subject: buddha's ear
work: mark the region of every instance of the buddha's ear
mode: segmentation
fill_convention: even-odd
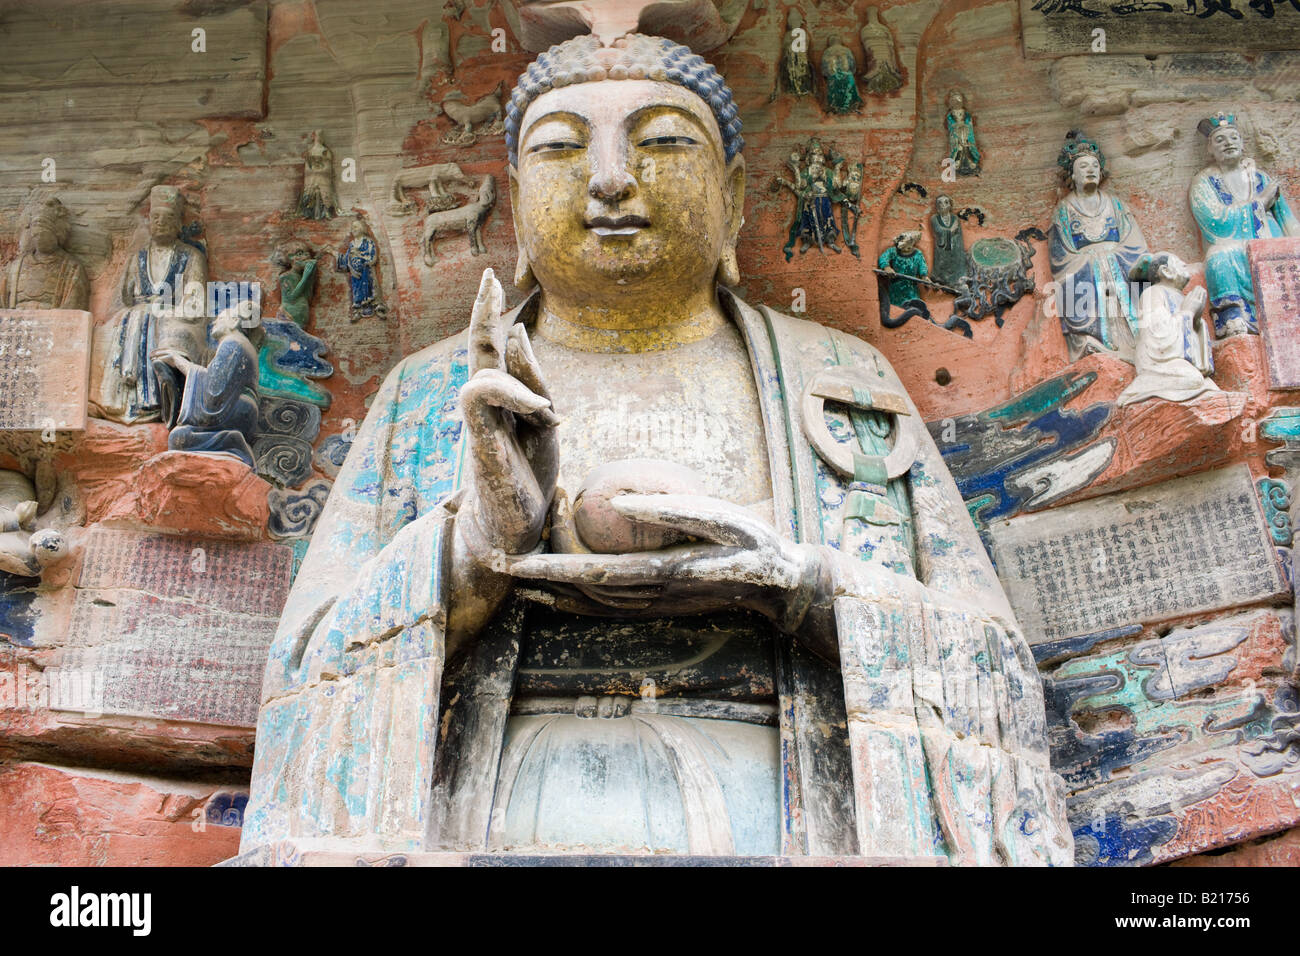
[[[519,185],[517,169],[508,163],[506,169],[509,182],[511,210],[516,243],[517,255],[514,283],[518,289],[525,292],[530,291],[536,283],[522,238],[519,211]]]
[[[724,186],[726,193],[725,214],[727,218],[726,226],[726,236],[719,263],[717,277],[718,283],[724,286],[734,286],[739,284],[740,278],[736,249],[740,230],[744,223],[745,166],[743,156],[738,153],[727,166]]]

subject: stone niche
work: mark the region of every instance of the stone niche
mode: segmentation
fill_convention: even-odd
[[[403,357],[465,328],[484,267],[512,276],[516,257],[505,143],[488,114],[463,135],[466,107],[505,98],[530,60],[515,4],[480,0],[254,0],[240,4],[128,0],[95,17],[71,0],[16,0],[3,11],[6,69],[0,80],[0,269],[20,255],[19,221],[34,186],[55,188],[70,217],[66,247],[87,269],[90,311],[0,309],[0,466],[33,482],[43,525],[66,534],[70,554],[36,578],[0,574],[0,813],[18,837],[1,841],[0,864],[212,864],[237,855],[268,644],[326,498],[380,384]],[[744,126],[748,190],[738,254],[742,296],[862,337],[887,355],[936,441],[1027,634],[1043,681],[1052,765],[1064,780],[1078,864],[1293,865],[1300,850],[1300,715],[1291,549],[1295,470],[1300,463],[1300,238],[1257,240],[1248,250],[1260,331],[1213,341],[1215,391],[1187,402],[1117,403],[1136,368],[1106,353],[1071,359],[1050,299],[1049,224],[1063,192],[1056,163],[1067,131],[1081,129],[1106,153],[1106,189],[1124,201],[1153,251],[1173,251],[1191,267],[1188,291],[1205,286],[1207,251],[1186,199],[1189,185],[1208,160],[1197,122],[1220,111],[1234,113],[1249,154],[1300,210],[1300,11],[1280,2],[1271,22],[1240,0],[1241,17],[1132,11],[1109,0],[1079,4],[1008,0],[804,4],[814,63],[835,33],[865,70],[865,8],[875,6],[894,41],[901,83],[842,116],[825,110],[820,85],[811,96],[772,95],[788,8],[772,1],[721,5],[731,38],[707,54],[732,87]],[[258,466],[169,450],[161,423],[122,424],[97,417],[93,396],[131,251],[147,241],[148,194],[159,184],[179,187],[213,280],[258,283],[263,323],[278,344],[259,353],[264,378],[299,376],[290,438],[259,455]],[[920,248],[932,264],[934,198],[945,193],[962,219],[965,242],[1019,239],[1035,285],[999,316],[970,321],[970,336],[943,326],[956,312],[953,295],[927,286],[918,293],[931,315],[886,328],[874,265],[899,234],[920,229]],[[811,138],[863,169],[856,256],[819,249],[785,259],[796,200],[770,184]],[[376,246],[375,285],[387,315],[354,315],[348,274],[338,267],[359,212]],[[302,218],[303,158],[317,130],[333,155],[337,217]],[[946,175],[948,91],[964,91],[982,158],[979,176]],[[475,220],[449,239],[426,234],[445,197],[429,171],[451,169]],[[306,311],[288,302],[276,250],[305,243],[318,270]],[[271,846],[250,862],[311,863],[296,846]],[[414,855],[400,862],[477,865],[478,857]],[[281,425],[265,420],[263,450]]]

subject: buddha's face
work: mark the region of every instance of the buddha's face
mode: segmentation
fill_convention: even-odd
[[[711,283],[724,249],[735,241],[743,198],[743,162],[738,155],[728,166],[720,132],[710,108],[694,93],[673,84],[647,80],[612,80],[572,85],[546,92],[529,105],[521,125],[517,165],[510,173],[517,242],[543,291],[600,295],[647,294],[678,296]]]
[[[1216,161],[1222,163],[1226,161],[1234,161],[1241,158],[1244,149],[1243,142],[1240,132],[1233,126],[1221,126],[1214,129],[1210,135],[1208,145]]]
[[[1072,164],[1072,180],[1076,190],[1085,190],[1099,186],[1101,179],[1101,164],[1098,158],[1092,154],[1085,154],[1077,157]]]
[[[180,216],[175,206],[169,202],[154,202],[150,204],[149,219],[150,238],[160,243],[172,242],[178,238],[180,230]]]

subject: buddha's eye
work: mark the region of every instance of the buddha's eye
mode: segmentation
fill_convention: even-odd
[[[637,143],[638,147],[669,147],[698,145],[698,141],[688,136],[680,135],[663,135],[646,138]]]
[[[530,154],[571,150],[578,150],[583,148],[583,144],[573,140],[553,140],[536,144],[530,147],[527,152]]]

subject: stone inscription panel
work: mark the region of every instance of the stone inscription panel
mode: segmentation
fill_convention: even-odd
[[[92,313],[76,310],[1,309],[0,314],[0,430],[85,430],[90,351]]]
[[[240,727],[255,727],[268,649],[288,592],[293,556],[291,548],[269,543],[241,544],[96,528],[86,537],[84,562],[77,585],[67,643],[61,665],[64,671],[93,676],[94,686],[103,688],[98,710],[107,714],[161,718]]]
[[[1240,465],[991,524],[997,570],[1030,644],[1038,644],[1201,611],[1215,610],[1289,594],[1247,466]]]
[[[1249,244],[1249,255],[1256,298],[1257,319],[1267,352],[1270,387],[1277,389],[1300,389],[1300,237],[1254,241]]]
[[[1027,57],[1057,57],[1099,53],[1124,54],[1289,50],[1300,48],[1300,8],[1288,0],[1085,0],[1020,0],[1024,48]]]

